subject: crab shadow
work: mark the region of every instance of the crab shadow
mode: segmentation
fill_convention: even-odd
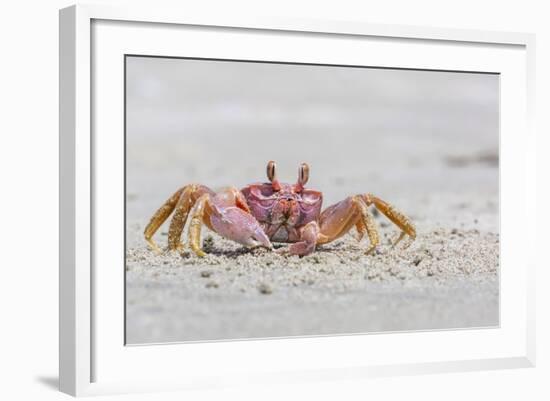
[[[243,247],[234,249],[230,249],[218,248],[214,246],[203,250],[209,255],[225,257],[229,259],[237,259],[246,255],[258,257],[276,255],[283,259],[287,259],[291,257],[295,257],[297,255],[292,255],[284,248],[288,248],[288,244],[274,244],[272,251],[264,248],[247,248]],[[319,246],[314,253],[328,253],[343,249],[342,248],[342,244],[337,244],[330,246]],[[181,255],[184,257],[191,257],[191,253],[187,252]],[[303,256],[299,256],[301,259]]]

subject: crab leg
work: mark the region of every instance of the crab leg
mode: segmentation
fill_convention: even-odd
[[[146,227],[144,231],[144,235],[146,240],[154,251],[161,253],[160,248],[152,238],[155,233],[162,224],[174,210],[184,188],[181,188],[172,195],[155,213],[150,220]]]
[[[204,217],[204,209],[210,195],[206,194],[200,197],[194,206],[188,230],[189,232],[189,244],[191,249],[200,257],[206,256],[206,253],[202,250],[200,246],[201,242],[201,228]]]
[[[359,209],[361,213],[361,223],[364,227],[369,239],[371,245],[370,246],[366,253],[369,254],[374,251],[379,243],[379,236],[378,231],[375,220],[373,216],[368,209],[368,208],[364,201],[359,197],[353,197],[354,201]]]
[[[365,202],[362,197],[357,195],[348,198],[328,208],[321,214],[320,218],[321,236],[318,241],[319,244],[331,242],[347,233],[352,227],[356,227],[359,234],[359,241],[366,233],[371,244],[367,251],[368,254],[373,251],[379,243],[379,237],[376,223]]]
[[[356,238],[359,243],[367,232],[367,230],[366,226],[362,220],[358,220],[355,227],[358,233],[357,238]]]
[[[183,248],[183,243],[180,242],[182,232],[187,220],[189,212],[199,197],[206,193],[213,193],[209,188],[199,185],[193,184],[186,187],[185,188],[176,206],[174,214],[170,223],[168,235],[168,246],[170,250],[179,250]]]
[[[175,210],[174,216],[170,224],[168,241],[170,250],[180,249],[182,245],[180,242],[181,233],[185,224],[189,211],[198,197],[204,193],[213,193],[210,189],[202,185],[192,184],[184,187],[175,192],[157,211],[150,220],[144,231],[144,235],[146,240],[154,251],[161,254],[161,250],[152,238],[155,233],[164,222],[170,215]]]
[[[372,203],[381,212],[402,230],[399,237],[397,239],[393,244],[395,247],[407,234],[413,241],[416,237],[416,230],[414,225],[407,216],[385,201],[371,194],[360,195],[362,198],[369,207]]]
[[[399,237],[393,244],[393,247],[402,240],[406,234],[414,240],[416,237],[416,230],[413,224],[408,217],[391,205],[377,197],[371,194],[363,194],[350,197],[326,209],[320,216],[321,235],[326,237],[318,241],[319,244],[330,242],[342,236],[355,226],[358,232],[358,239],[361,240],[364,235],[368,235],[371,245],[367,251],[368,254],[373,251],[379,243],[379,237],[375,219],[369,211],[368,206],[373,205],[402,230]]]

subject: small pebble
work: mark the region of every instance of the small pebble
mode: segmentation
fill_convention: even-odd
[[[272,290],[270,286],[264,283],[263,283],[259,285],[258,289],[261,294],[263,294],[267,295],[272,293]]]
[[[210,271],[204,270],[206,271],[201,271],[201,277],[205,278],[209,278],[212,274],[212,272]]]
[[[207,288],[217,288],[219,287],[218,283],[213,281],[209,281],[205,286]]]

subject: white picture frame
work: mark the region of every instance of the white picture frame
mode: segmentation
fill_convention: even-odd
[[[381,25],[353,22],[279,19],[230,20],[216,15],[188,15],[185,10],[163,11],[153,8],[114,8],[103,6],[79,5],[60,10],[60,390],[73,395],[85,395],[216,387],[253,383],[323,380],[360,377],[535,366],[534,257],[519,259],[517,254],[534,255],[526,250],[534,246],[535,139],[531,124],[534,95],[534,36],[529,34]],[[244,37],[262,34],[262,40],[287,40],[291,35],[354,41],[363,38],[383,38],[404,50],[395,55],[373,50],[373,64],[391,67],[500,72],[503,78],[501,113],[501,194],[502,260],[505,264],[501,279],[501,327],[490,330],[461,330],[433,333],[410,333],[270,340],[125,348],[122,336],[124,322],[119,320],[122,308],[117,291],[122,292],[119,272],[96,275],[95,270],[107,260],[117,263],[116,251],[96,253],[95,244],[107,237],[95,194],[105,180],[96,181],[95,176],[116,163],[119,147],[94,142],[93,129],[119,127],[122,119],[120,98],[111,96],[110,115],[102,114],[103,103],[93,103],[93,96],[104,96],[97,82],[108,83],[111,90],[122,91],[120,69],[111,77],[102,70],[121,62],[120,55],[135,49],[141,54],[171,55],[174,51],[185,52],[189,50],[177,48],[176,40],[164,40],[178,35],[190,26],[211,30],[215,39],[238,31]],[[238,47],[225,49],[227,59],[235,51],[241,57],[252,49],[244,43]],[[354,64],[349,52],[344,52],[335,56]],[[301,58],[299,39],[293,57]],[[208,50],[208,38],[203,38],[206,49],[194,49],[195,53]],[[445,353],[440,350],[450,343],[457,345]],[[276,358],[290,353],[295,356],[291,364],[287,358]],[[268,364],[257,359],[259,355],[270,356]],[[199,355],[208,355],[208,363],[200,362]],[[366,350],[341,354],[342,349]],[[93,73],[102,75],[92,84]],[[396,355],[387,352],[390,342]],[[256,49],[256,58],[270,56],[261,54]],[[214,369],[211,358],[219,357]],[[121,184],[114,179],[106,185]],[[106,304],[114,305],[107,313]]]

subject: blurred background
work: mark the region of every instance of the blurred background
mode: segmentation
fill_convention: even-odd
[[[463,213],[479,216],[483,212],[491,212],[481,223],[491,230],[498,230],[499,76],[491,74],[362,68],[225,61],[136,57],[127,57],[127,130],[126,137],[128,241],[130,246],[141,240],[139,235],[152,213],[178,188],[189,183],[202,183],[214,189],[231,185],[241,187],[250,182],[265,181],[265,166],[268,160],[277,160],[280,180],[295,182],[299,164],[304,161],[311,165],[309,186],[324,191],[326,206],[354,193],[371,192],[397,205],[418,221],[429,219],[444,224]]]

